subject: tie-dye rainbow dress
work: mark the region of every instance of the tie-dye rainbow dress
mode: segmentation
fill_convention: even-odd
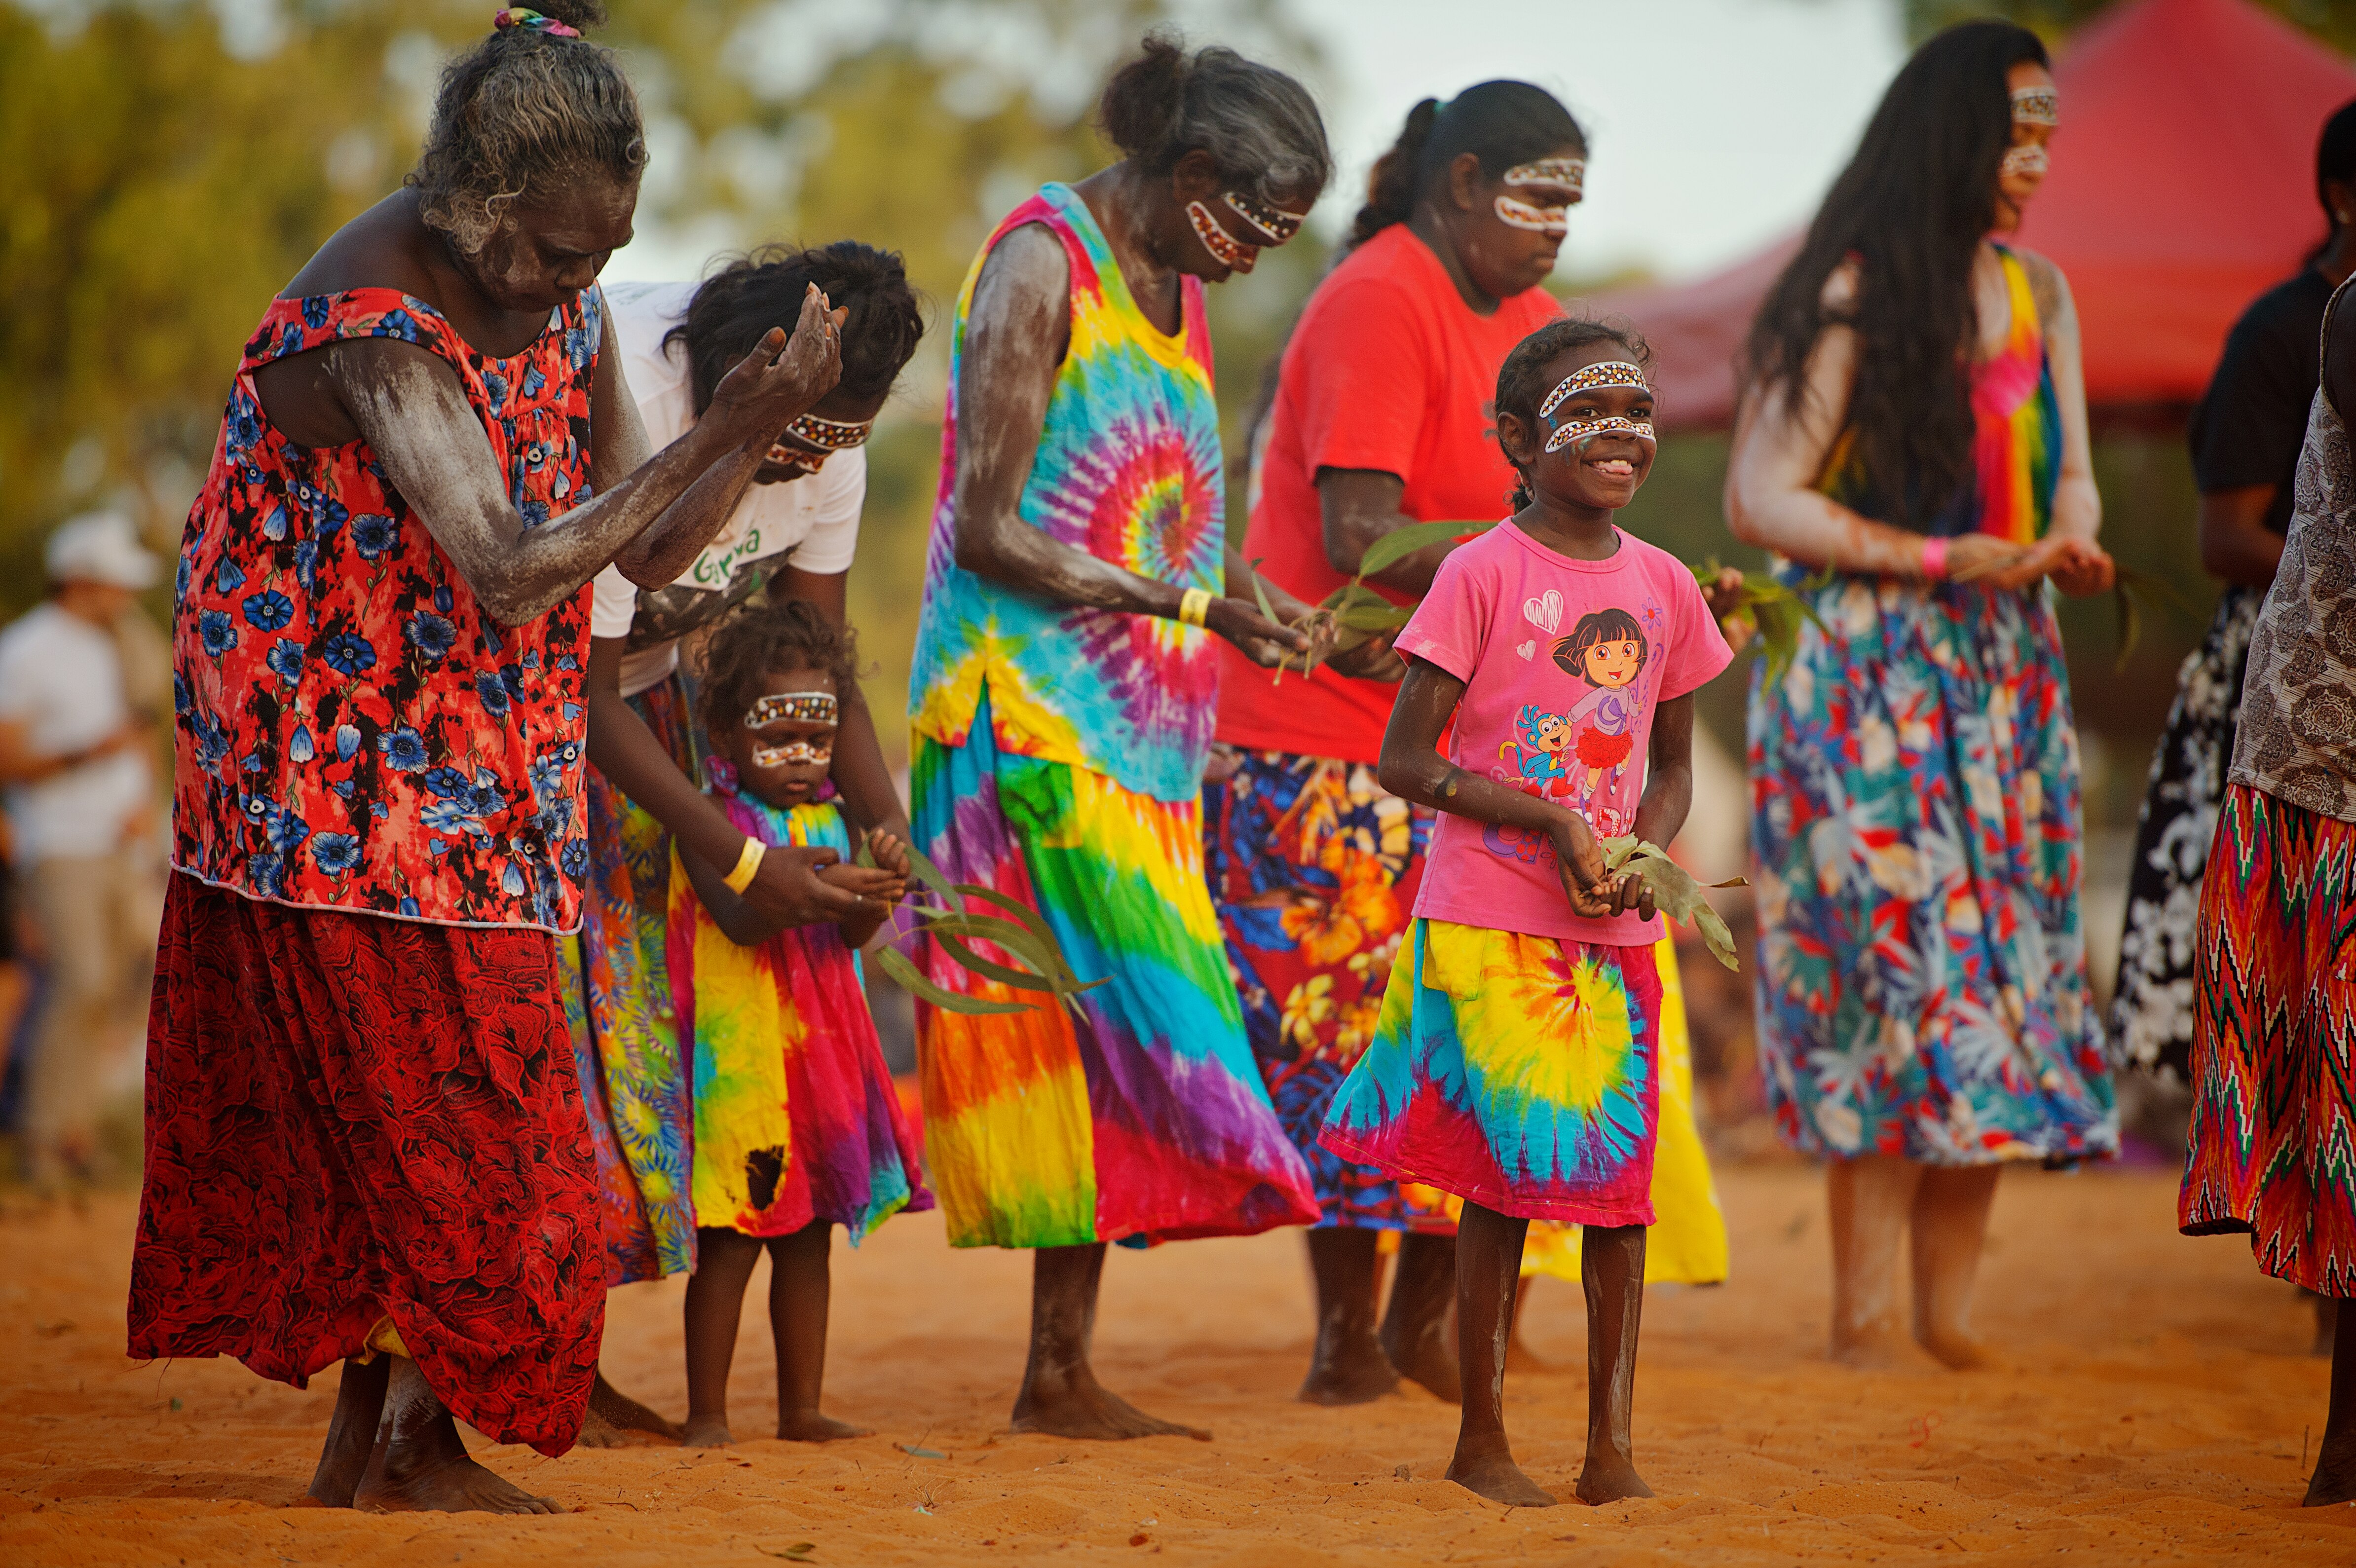
[[[680,1037],[691,1045],[693,1112],[691,1187],[696,1225],[762,1237],[788,1235],[817,1220],[842,1224],[854,1246],[893,1213],[934,1206],[921,1181],[919,1154],[889,1076],[852,953],[833,924],[790,928],[755,947],[738,946],[721,931],[694,891],[673,846],[667,950]],[[751,797],[723,792],[714,797],[736,827],[770,846],[830,847],[849,857],[851,838],[841,811],[831,800],[780,811]]]
[[[1335,1098],[1321,1140],[1337,1154],[1511,1217],[1601,1227],[1651,1226],[1655,1219],[1652,1190],[1660,1100],[1661,982],[1652,949],[1591,943],[1417,918],[1396,959],[1373,1040]]]
[[[2022,1160],[2065,1162],[2116,1151],[2119,1127],[2086,970],[2079,895],[2082,863],[2080,763],[2062,649],[2046,586],[2020,591],[1810,572],[1783,562],[1777,573],[1816,609],[1782,680],[1769,684],[1755,666],[1749,716],[1751,832],[1760,940],[1755,982],[1766,1092],[1784,1140],[1801,1152],[1843,1158],[1875,1154],[1948,1166]],[[2003,351],[1973,367],[1974,462],[1966,484],[1925,532],[2034,541],[2049,525],[2062,453],[2058,406],[2029,272],[2019,256],[1999,250],[2012,307]],[[1818,488],[1866,517],[1892,518],[1881,499],[1906,481],[1871,485],[1844,439]]]
[[[1160,580],[1217,591],[1225,552],[1222,475],[1209,339],[1198,281],[1183,279],[1180,332],[1162,333],[1131,299],[1107,239],[1071,188],[1053,183],[1006,217],[978,254],[956,306],[941,478],[913,678],[912,825],[918,844],[955,879],[989,886],[1040,910],[1081,978],[1106,981],[1069,1007],[979,1016],[918,1007],[928,1158],[954,1244],[1038,1247],[1244,1233],[1317,1219],[1306,1168],[1281,1130],[1250,1055],[1203,870],[1199,789],[1215,709],[1215,664],[1205,632],[1170,620],[1061,606],[1004,587],[956,565],[952,506],[958,436],[957,375],[975,287],[989,252],[1013,229],[1036,223],[1060,242],[1070,269],[1070,344],[1053,391],[1019,515],[1058,542]],[[937,983],[998,1001],[1023,997],[927,950],[916,957]]]

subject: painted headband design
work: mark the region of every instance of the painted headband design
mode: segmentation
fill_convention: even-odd
[[[827,764],[830,761],[833,743],[830,738],[817,741],[800,740],[788,741],[776,746],[755,746],[752,751],[752,761],[755,767],[767,768]]]
[[[2027,145],[2008,149],[1999,165],[1999,176],[2020,177],[2046,175],[2050,168],[2050,156],[2047,149],[2041,145]]]
[[[835,693],[808,691],[765,695],[755,701],[743,721],[745,728],[759,728],[782,720],[830,724],[838,722],[839,704]]]
[[[1630,361],[1603,361],[1583,367],[1560,381],[1544,402],[1538,411],[1540,419],[1547,418],[1564,401],[1580,392],[1609,386],[1632,387],[1650,392],[1643,368]]]
[[[872,419],[857,423],[829,420],[806,413],[788,424],[787,434],[819,448],[829,451],[844,450],[863,445],[868,439],[875,422]]]
[[[1187,218],[1205,247],[1215,260],[1237,273],[1248,273],[1255,264],[1258,248],[1237,241],[1218,225],[1207,207],[1199,200],[1191,200],[1185,208]]]
[[[2012,121],[2017,124],[2038,124],[2051,127],[2058,125],[2058,91],[2051,87],[2023,87],[2010,92]]]
[[[1583,180],[1586,165],[1582,158],[1546,158],[1515,166],[1507,169],[1501,177],[1506,185],[1555,184],[1568,187],[1573,193],[1574,201],[1583,195]]]
[[[1554,428],[1544,446],[1544,452],[1552,453],[1572,444],[1605,435],[1621,434],[1657,445],[1653,422],[1613,415],[1590,420],[1572,420]]]
[[[1265,244],[1271,248],[1281,245],[1299,233],[1303,220],[1263,201],[1245,191],[1228,191],[1221,197],[1225,204],[1253,228],[1268,237]]]

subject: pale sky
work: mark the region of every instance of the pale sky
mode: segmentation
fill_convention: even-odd
[[[1675,279],[1698,274],[1737,259],[1806,220],[1905,53],[1894,0],[1284,0],[1290,15],[1324,50],[1320,93],[1342,171],[1314,220],[1338,233],[1360,199],[1366,169],[1393,139],[1412,103],[1501,75],[1534,81],[1561,96],[1590,133],[1587,200],[1574,216],[1561,270],[1587,277],[1636,264]],[[667,232],[642,222],[639,241],[614,257],[607,276],[617,279],[696,276],[707,253],[732,242],[725,231]],[[1199,0],[1192,42],[1219,41],[1221,0]],[[1248,50],[1260,40],[1246,32],[1233,40]]]

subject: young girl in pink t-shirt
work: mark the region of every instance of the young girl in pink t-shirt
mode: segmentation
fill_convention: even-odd
[[[1533,1218],[1584,1226],[1582,1268],[1589,1314],[1590,1425],[1577,1495],[1592,1504],[1651,1493],[1632,1465],[1631,1409],[1657,1112],[1660,987],[1652,950],[1661,927],[1641,880],[1607,872],[1598,838],[1627,833],[1666,844],[1681,828],[1691,797],[1692,693],[1732,658],[1693,575],[1672,556],[1612,524],[1648,473],[1655,451],[1641,339],[1592,321],[1554,322],[1526,338],[1502,366],[1495,396],[1497,439],[1523,478],[1515,516],[1449,556],[1397,647],[1411,662],[1381,747],[1384,787],[1442,813],[1373,1040],[1338,1094],[1321,1140],[1339,1154],[1462,1198],[1457,1256],[1462,1419],[1449,1477],[1484,1497],[1523,1507],[1554,1502],[1514,1464],[1501,1415],[1503,1364],[1526,1229]]]

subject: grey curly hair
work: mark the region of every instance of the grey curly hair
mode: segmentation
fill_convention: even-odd
[[[1189,56],[1175,35],[1163,29],[1145,36],[1139,55],[1116,72],[1100,99],[1098,122],[1106,136],[1125,155],[1156,175],[1168,172],[1186,152],[1208,151],[1223,177],[1270,202],[1320,195],[1333,177],[1333,163],[1322,119],[1312,95],[1294,78],[1221,46],[1207,47]]]
[[[511,204],[560,174],[598,169],[621,181],[635,180],[648,161],[642,118],[635,92],[613,52],[587,41],[527,26],[502,27],[449,64],[441,78],[425,146],[405,183],[420,191],[421,215],[429,227],[446,232],[463,252],[477,253],[499,231]],[[605,7],[594,0],[539,0],[541,15],[582,32],[605,21]]]

